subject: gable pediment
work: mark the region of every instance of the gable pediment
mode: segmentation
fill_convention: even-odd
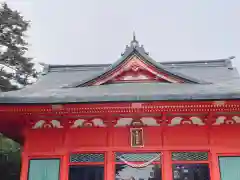
[[[131,40],[130,46],[127,46],[125,51],[122,55],[121,59],[116,62],[106,69],[101,73],[96,76],[90,78],[83,81],[70,86],[71,87],[97,86],[106,84],[127,83],[155,82],[156,83],[183,83],[200,84],[204,82],[175,72],[173,72],[162,65],[153,60],[144,50],[143,46],[140,46],[134,35],[132,42]]]
[[[134,54],[127,59],[120,65],[110,72],[107,73],[103,76],[91,84],[92,85],[99,85],[115,83],[144,82],[156,82],[175,83],[184,83],[181,79],[173,77],[168,76],[166,73],[162,72],[151,64],[147,64],[143,59]]]

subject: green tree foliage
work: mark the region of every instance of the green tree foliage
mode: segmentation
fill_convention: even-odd
[[[29,78],[38,76],[35,69],[34,71],[32,59],[25,56],[28,49],[28,44],[25,39],[26,37],[26,32],[30,26],[29,21],[26,21],[21,14],[17,11],[13,10],[5,3],[0,4],[0,91],[6,91],[15,90],[24,86],[30,83]],[[0,133],[0,180],[20,180],[20,164],[21,160],[20,151],[20,145],[9,139],[5,137]]]
[[[26,21],[21,14],[17,11],[10,9],[6,3],[2,3],[4,4],[0,4],[0,90],[4,91],[15,90],[29,83],[29,77],[35,77],[36,73],[33,67],[32,59],[25,56],[28,49],[28,44],[25,39],[26,37],[26,32],[30,26],[29,21]]]
[[[21,157],[20,145],[12,140],[5,137],[1,134],[0,135],[0,179],[3,180],[19,180],[20,178],[20,173]]]

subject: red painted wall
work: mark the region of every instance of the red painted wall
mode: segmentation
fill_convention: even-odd
[[[213,127],[198,126],[184,125],[185,126],[165,127],[144,127],[144,148],[132,148],[130,145],[130,127],[120,128],[97,128],[63,129],[47,129],[27,130],[23,153],[22,155],[23,159],[21,180],[27,180],[28,164],[28,160],[31,158],[47,158],[60,157],[62,161],[61,162],[60,180],[67,180],[68,176],[69,157],[69,153],[74,152],[95,152],[100,151],[106,153],[106,160],[105,165],[106,167],[105,180],[114,180],[113,170],[114,172],[113,157],[113,151],[137,151],[141,150],[146,151],[160,151],[164,153],[162,162],[163,170],[163,180],[172,180],[171,159],[171,151],[206,151],[210,152],[209,161],[211,180],[220,180],[218,160],[218,155],[235,155],[240,156],[240,145],[239,141],[240,137],[240,125],[224,125]]]
[[[37,153],[40,155],[46,153],[52,153],[61,154],[63,150],[69,152],[73,151],[90,150],[107,150],[108,148],[119,149],[132,149],[130,145],[130,128],[126,127],[124,128],[91,128],[71,129],[67,130],[61,129],[50,129],[28,130],[25,144],[25,152],[30,153]],[[225,125],[208,128],[203,126],[185,126],[179,126],[162,128],[160,127],[144,127],[144,149],[146,150],[150,149],[163,150],[189,150],[213,149],[219,153],[238,152],[240,153],[240,145],[239,141],[240,137],[240,125]]]

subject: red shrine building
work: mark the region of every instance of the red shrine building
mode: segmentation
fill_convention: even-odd
[[[239,180],[240,176],[240,78],[236,68],[232,67],[231,58],[205,61],[163,62],[154,61],[134,37],[130,44],[121,55],[120,59],[112,64],[77,65],[48,65],[45,72],[36,84],[28,86],[20,90],[0,94],[0,132],[22,144],[22,161],[21,180]]]

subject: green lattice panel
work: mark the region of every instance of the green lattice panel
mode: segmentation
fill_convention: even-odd
[[[90,154],[71,154],[70,157],[70,162],[74,163],[85,162],[104,162],[104,154],[92,153]]]
[[[207,161],[208,159],[208,153],[206,152],[173,152],[172,155],[172,160],[175,161]]]

